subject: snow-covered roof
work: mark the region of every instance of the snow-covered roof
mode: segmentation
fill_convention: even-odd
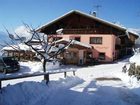
[[[32,49],[30,47],[24,44],[20,43],[21,44],[8,46],[2,48],[2,50],[14,50],[12,51],[16,50],[20,50],[29,51]]]
[[[102,19],[94,16],[90,14],[85,13],[78,10],[73,10],[69,12],[51,21],[46,24],[43,25],[36,29],[38,31],[41,29],[46,27],[60,20],[69,15],[73,13],[77,13],[78,14],[83,15],[90,18],[98,21],[102,23],[107,24],[113,27],[123,31],[128,31],[129,32],[129,30],[127,30],[127,28],[123,26],[110,22]],[[136,33],[131,31],[130,33],[135,35],[137,36],[140,35]]]
[[[32,39],[31,42],[40,42],[40,40],[36,39]]]
[[[73,39],[71,43],[71,44],[75,44],[81,46],[88,48],[92,48],[93,47],[88,44],[82,43],[78,41],[74,40]],[[55,42],[58,43],[65,41],[63,42],[68,42],[68,44],[71,40],[65,39],[61,39]]]
[[[134,55],[129,59],[130,64],[131,63],[135,63],[136,65],[140,65],[140,53],[138,53]]]
[[[138,29],[128,28],[128,32],[132,33],[136,35],[140,36],[139,31]]]

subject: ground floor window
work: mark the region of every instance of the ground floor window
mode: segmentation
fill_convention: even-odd
[[[99,60],[105,60],[105,53],[101,52],[103,53],[99,53],[99,58],[98,56]]]
[[[70,39],[75,40],[80,42],[81,40],[81,38],[77,36],[70,36]]]

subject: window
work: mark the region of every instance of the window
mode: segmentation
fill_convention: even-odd
[[[73,39],[80,42],[80,37],[76,37]]]
[[[90,44],[102,44],[102,37],[90,37]]]
[[[76,36],[70,36],[70,39],[75,40],[80,42],[81,38],[78,36],[74,37]]]
[[[99,53],[99,58],[98,56],[99,60],[105,60],[105,53]]]

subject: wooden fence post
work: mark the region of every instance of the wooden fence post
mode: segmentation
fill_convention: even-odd
[[[47,84],[49,81],[49,74],[44,74],[44,81],[45,79]]]
[[[64,76],[66,79],[67,74],[68,73],[64,72]]]
[[[0,79],[0,91],[2,88],[2,81]]]
[[[73,75],[75,76],[75,71],[73,71]]]

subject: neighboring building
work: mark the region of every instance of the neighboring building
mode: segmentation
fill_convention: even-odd
[[[32,60],[30,61],[35,60],[40,60],[36,57],[36,53],[33,49],[32,51],[32,48],[28,46],[23,43],[22,43],[15,45],[11,45],[4,47],[3,47],[1,51],[3,52],[3,56],[8,56],[15,57],[19,60],[21,61],[25,61]],[[33,40],[28,44],[30,44],[36,49],[42,53],[44,53],[43,49],[42,51],[42,46],[39,44],[42,43],[38,40]]]
[[[125,28],[112,23],[101,19],[92,15],[88,14],[78,11],[71,11],[58,18],[49,23],[44,25],[37,29],[37,31],[44,33],[48,35],[56,35],[56,30],[62,29],[63,30],[63,34],[61,35],[57,35],[57,40],[60,39],[66,39],[68,40],[73,39],[85,44],[92,46],[92,57],[102,62],[111,62],[126,55],[128,55],[132,54],[132,48],[133,48],[135,44],[135,40],[138,38],[137,34],[127,31],[127,29]],[[85,55],[85,48],[83,51],[81,50],[82,51],[77,53],[83,56],[78,60],[81,60],[82,58],[83,61],[77,61],[78,64],[78,62],[82,62],[84,61],[84,56],[89,55],[89,54],[87,51]],[[73,59],[76,59],[74,56],[73,57]]]
[[[13,45],[5,47],[3,47],[1,51],[3,52],[3,56],[7,56],[16,57],[18,60],[23,61],[30,60],[34,60],[35,56],[35,52],[32,51],[30,47],[24,44],[21,44],[17,45]]]

